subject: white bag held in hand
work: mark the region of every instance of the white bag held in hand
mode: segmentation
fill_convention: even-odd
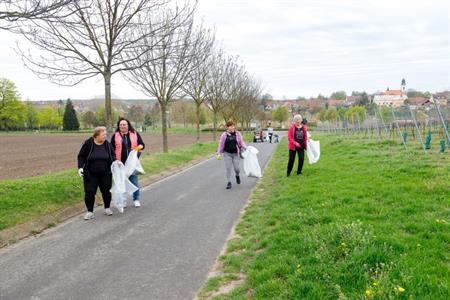
[[[116,161],[112,163],[111,168],[113,178],[113,182],[112,187],[110,191],[112,195],[112,204],[120,210],[124,207],[124,204],[127,198],[127,194],[132,195],[139,188],[132,184],[125,173],[125,166],[121,163]]]
[[[311,139],[308,139],[307,144],[307,153],[309,164],[311,164],[315,163],[319,160],[320,156],[320,143],[319,141],[315,141]]]
[[[262,177],[261,170],[258,160],[257,155],[260,152],[256,148],[252,146],[248,146],[246,150],[242,153],[243,158],[244,156],[243,163],[244,172],[247,176],[256,177]]]
[[[138,153],[136,150],[132,150],[129,154],[129,155],[125,163],[125,173],[127,177],[131,176],[132,175],[141,175],[146,173],[142,167],[142,166],[138,157]]]

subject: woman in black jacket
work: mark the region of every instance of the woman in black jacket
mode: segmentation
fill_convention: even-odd
[[[102,194],[105,209],[104,213],[109,216],[113,214],[110,208],[111,199],[111,195],[110,191],[112,184],[111,164],[116,160],[115,154],[110,143],[106,139],[106,127],[96,127],[92,137],[86,140],[83,144],[78,155],[78,160],[79,176],[83,178],[84,183],[85,201],[87,212],[84,217],[85,220],[91,220],[94,216],[93,212],[95,200],[95,196],[98,186]]]

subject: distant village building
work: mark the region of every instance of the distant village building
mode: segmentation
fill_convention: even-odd
[[[390,90],[389,88],[384,92],[379,93],[381,94],[377,94],[374,96],[373,103],[374,103],[381,106],[386,106],[399,107],[403,105],[404,105],[406,98],[407,100],[406,83],[405,79],[402,79],[400,90]]]
[[[328,107],[337,107],[344,106],[346,100],[334,99],[328,99]]]
[[[450,98],[450,91],[445,91],[443,92],[439,92],[434,95],[434,99],[440,106],[444,106],[448,105]]]
[[[425,105],[427,101],[428,100],[424,97],[412,97],[408,98],[407,102],[413,110],[414,109],[415,109]]]

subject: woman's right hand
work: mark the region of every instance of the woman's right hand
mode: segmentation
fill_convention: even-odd
[[[216,157],[217,160],[221,160],[222,159],[221,154],[217,154]]]
[[[84,176],[84,172],[83,168],[79,168],[78,170],[78,174],[81,178],[82,177]]]

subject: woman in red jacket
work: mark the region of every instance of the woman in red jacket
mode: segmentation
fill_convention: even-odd
[[[293,125],[289,128],[288,133],[288,139],[289,159],[287,169],[287,176],[289,177],[293,167],[295,159],[296,153],[298,153],[299,158],[298,162],[297,175],[301,175],[303,166],[304,158],[304,152],[307,148],[307,130],[306,126],[302,122],[302,115],[295,115],[293,119]]]

